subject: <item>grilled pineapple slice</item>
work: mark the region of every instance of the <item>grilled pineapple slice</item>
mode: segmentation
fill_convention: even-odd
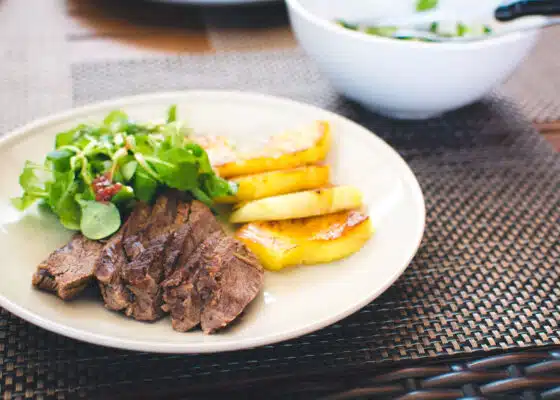
[[[326,186],[329,182],[329,166],[312,165],[286,170],[273,171],[238,177],[230,180],[238,185],[238,190],[235,196],[224,197],[215,199],[217,203],[231,203],[254,200],[272,196],[312,189]]]
[[[211,143],[210,152],[218,153],[213,157],[209,155],[216,172],[222,177],[227,178],[270,171],[288,169],[311,164],[315,164],[325,159],[330,148],[331,140],[330,124],[325,121],[317,121],[312,124],[299,130],[290,131],[271,137],[267,144],[260,151],[243,154],[237,154],[236,158],[232,156],[232,146],[228,143]],[[200,145],[205,148],[204,143]]]
[[[230,222],[235,223],[240,223],[254,221],[262,221],[281,220],[307,217],[332,213],[343,210],[351,209],[360,207],[362,203],[362,194],[357,188],[350,186],[337,186],[335,187],[311,190],[265,198],[243,203],[236,205],[230,217]]]
[[[303,264],[315,264],[329,262],[346,257],[358,251],[374,233],[369,217],[359,211],[351,210],[332,214],[302,219],[248,223],[236,231],[236,237],[244,243],[260,260],[264,267],[270,270],[278,270],[288,266]]]

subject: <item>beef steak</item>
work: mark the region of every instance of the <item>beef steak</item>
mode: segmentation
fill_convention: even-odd
[[[236,318],[255,297],[262,288],[264,277],[264,270],[254,255],[241,243],[220,230],[213,233],[200,245],[188,261],[163,282],[165,304],[163,308],[171,313],[172,325],[175,330],[182,331],[187,331],[200,324],[205,333],[211,333],[224,327]]]
[[[163,271],[164,253],[173,234],[178,227],[174,222],[177,218],[178,205],[179,199],[173,194],[158,196],[150,215],[147,226],[137,237],[134,247],[134,252],[127,252],[130,261],[121,271],[121,277],[132,294],[130,303],[126,310],[127,315],[139,320],[152,321],[162,316],[160,283],[163,278]]]
[[[158,197],[153,208],[141,203],[137,206],[121,229],[107,244],[96,269],[96,276],[99,281],[104,300],[108,308],[114,310],[123,310],[125,314],[138,320],[151,321],[158,319],[163,315],[161,281],[175,269],[177,262],[188,257],[208,233],[221,228],[208,208],[199,202],[184,202],[179,192],[169,192]]]
[[[204,332],[211,333],[224,327],[236,318],[255,297],[263,285],[264,271],[256,258],[244,245],[225,233],[209,208],[199,201],[185,202],[178,192],[169,192],[158,197],[153,207],[139,202],[128,219],[114,236],[109,239],[101,251],[94,270],[107,308],[120,311],[138,320],[153,321],[160,318],[164,312],[170,312],[174,330],[187,331],[200,324]]]
[[[32,284],[37,287],[49,291],[54,292],[61,298],[65,300],[73,298],[87,287],[93,279],[96,262],[99,258],[103,248],[103,243],[90,240],[80,234],[75,234],[69,243],[53,252],[43,262],[38,265],[37,270],[32,278]]]
[[[214,251],[214,255],[209,263],[205,264],[205,272],[197,282],[197,289],[201,294],[205,305],[201,315],[201,327],[205,333],[212,333],[226,326],[237,317],[256,296],[262,288],[264,281],[264,270],[254,254],[249,251],[243,244],[232,237],[224,236]]]
[[[133,301],[126,311],[127,315],[142,320],[151,320],[159,318],[166,309],[162,307],[163,299],[163,293],[160,283],[176,269],[177,265],[183,265],[206,236],[216,231],[222,232],[221,227],[209,208],[199,201],[194,201],[190,204],[178,201],[176,195],[163,195],[158,198],[151,215],[147,231],[143,237],[143,251],[124,268],[123,278],[127,283],[127,287],[133,294]]]
[[[213,233],[217,231],[222,231],[221,226],[209,208],[199,201],[195,200],[190,205],[190,213],[188,217],[188,221],[178,228],[168,248],[165,263],[165,277],[169,277],[175,269],[185,265],[197,247],[208,237]]]
[[[95,276],[99,282],[100,289],[106,306],[109,309],[117,311],[125,309],[130,305],[131,299],[131,294],[122,279],[121,275],[128,262],[128,258],[126,254],[125,248],[127,248],[130,254],[134,254],[138,255],[142,250],[140,242],[137,239],[138,235],[145,229],[151,211],[151,207],[145,203],[139,202],[127,220],[116,234],[111,237],[103,249],[100,257],[95,268]]]
[[[199,325],[203,306],[203,301],[200,293],[195,286],[200,274],[204,272],[203,266],[209,262],[213,256],[213,249],[218,245],[225,234],[220,230],[214,232],[208,237],[198,246],[189,259],[183,266],[175,270],[173,274],[161,284],[165,291],[163,296],[165,303],[162,308],[167,312],[170,312],[172,320],[172,325],[175,330],[185,332]]]

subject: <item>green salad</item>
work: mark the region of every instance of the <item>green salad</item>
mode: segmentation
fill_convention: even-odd
[[[478,35],[483,34],[492,34],[492,29],[489,25],[483,24],[472,24],[468,25],[461,22],[444,23],[435,21],[425,26],[420,28],[443,37],[462,37],[474,34]],[[411,36],[398,35],[399,28],[395,26],[372,26],[350,23],[343,20],[338,20],[334,22],[347,29],[361,32],[372,35],[386,37],[403,40],[412,40],[432,42],[433,40]],[[439,0],[418,0],[416,7],[416,11],[421,12],[431,10],[437,6]]]
[[[117,231],[121,225],[122,217],[134,204],[136,200],[151,202],[159,191],[166,188],[172,188],[191,193],[194,198],[210,205],[213,198],[232,195],[236,192],[236,185],[217,176],[212,168],[207,154],[203,148],[189,139],[189,131],[184,124],[177,120],[176,107],[172,105],[168,112],[167,121],[163,123],[139,123],[132,120],[123,111],[113,111],[99,124],[81,124],[70,130],[57,134],[54,149],[48,153],[42,165],[27,161],[19,178],[23,193],[21,197],[11,199],[13,205],[20,210],[24,210],[39,200],[58,217],[64,227],[74,230],[79,230],[87,237],[95,240],[107,237]]]

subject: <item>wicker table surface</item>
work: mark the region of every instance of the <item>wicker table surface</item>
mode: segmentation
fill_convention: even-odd
[[[0,133],[38,116],[100,99],[143,91],[198,87],[251,89],[281,94],[332,109],[375,130],[404,156],[417,174],[426,195],[428,214],[426,238],[415,260],[400,280],[384,296],[343,322],[301,339],[252,351],[207,357],[162,356],[115,351],[73,341],[45,332],[0,309],[0,392],[3,398],[207,398],[215,396],[230,398],[392,398],[415,399],[500,398],[552,399],[560,396],[559,278],[560,163],[557,156],[540,140],[516,106],[496,98],[422,125],[381,119],[338,97],[296,47],[281,6],[248,10],[232,20],[230,9],[177,8],[149,2],[74,0],[5,0],[0,2],[0,107]],[[558,121],[534,122],[549,141],[556,143]],[[515,97],[521,87],[508,83],[498,94]],[[281,77],[291,76],[290,85],[281,84]],[[235,74],[215,74],[236,67]],[[270,78],[269,68],[275,68],[276,78]],[[545,39],[554,43],[555,33]]]

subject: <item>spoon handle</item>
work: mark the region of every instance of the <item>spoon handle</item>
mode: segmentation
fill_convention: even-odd
[[[510,21],[520,17],[540,15],[560,15],[560,0],[522,0],[498,7],[495,11],[495,18],[499,21]]]

